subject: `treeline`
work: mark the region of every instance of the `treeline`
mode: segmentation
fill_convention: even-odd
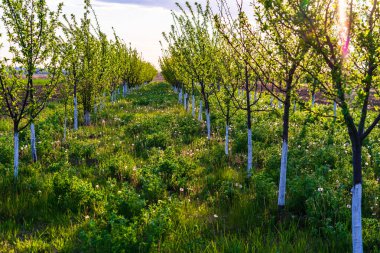
[[[170,32],[163,34],[167,47],[163,48],[164,55],[160,61],[163,75],[179,94],[179,100],[187,109],[191,97],[193,117],[197,106],[199,113],[198,119],[202,121],[203,105],[206,114],[207,136],[211,140],[211,124],[210,115],[214,109],[223,114],[225,118],[225,152],[228,156],[229,134],[230,125],[237,110],[244,110],[246,114],[248,156],[247,161],[247,174],[249,178],[253,172],[252,155],[252,112],[257,111],[272,111],[275,103],[282,112],[282,147],[278,201],[279,213],[283,212],[285,202],[290,112],[297,109],[297,104],[310,111],[317,117],[329,117],[333,120],[345,125],[351,143],[353,180],[352,197],[352,239],[354,252],[363,252],[361,214],[362,190],[362,148],[371,132],[378,124],[380,117],[377,106],[370,112],[370,104],[376,101],[379,93],[380,13],[378,1],[367,1],[355,2],[318,0],[314,1],[274,1],[262,0],[254,1],[251,7],[252,12],[246,13],[240,0],[233,7],[227,0],[218,0],[218,10],[213,10],[208,2],[205,6],[197,4],[178,5],[180,12],[173,12],[174,23]],[[314,106],[317,91],[324,100],[331,102],[331,113],[323,113]],[[303,89],[311,92],[311,102],[305,102],[305,98],[299,95]],[[270,105],[263,107],[258,105],[262,100],[270,96]],[[195,96],[199,94],[201,99],[198,107]],[[337,115],[337,107],[340,107],[341,115]]]
[[[18,178],[19,156],[19,132],[30,126],[30,141],[33,162],[37,161],[37,155],[35,129],[35,121],[51,99],[53,95],[63,101],[65,106],[65,121],[63,141],[66,137],[67,109],[68,102],[73,98],[74,110],[73,128],[77,131],[80,121],[85,125],[91,125],[91,114],[102,108],[104,99],[110,95],[112,101],[116,100],[116,94],[121,93],[125,97],[130,89],[152,80],[157,73],[153,65],[145,61],[137,50],[128,45],[114,32],[113,38],[109,38],[101,29],[98,23],[97,18],[89,0],[85,0],[83,17],[78,18],[73,15],[67,16],[62,14],[62,4],[59,4],[56,10],[49,9],[45,0],[3,0],[0,6],[2,13],[2,20],[6,33],[0,39],[10,43],[9,52],[12,57],[1,57],[0,62],[0,106],[3,116],[9,117],[13,121],[14,143],[14,177]],[[40,80],[34,79],[37,72],[47,72],[47,78]],[[83,120],[79,119],[78,104],[83,108]]]

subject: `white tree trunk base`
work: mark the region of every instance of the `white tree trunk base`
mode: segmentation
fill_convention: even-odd
[[[207,137],[209,141],[211,138],[211,125],[210,112],[208,111],[206,111],[206,115],[207,131]]]
[[[279,189],[278,198],[278,206],[280,207],[284,207],[285,205],[286,184],[287,164],[288,149],[288,145],[286,141],[284,140],[283,139],[282,150],[281,162],[280,175]]]
[[[252,174],[253,160],[253,155],[252,138],[252,130],[250,129],[248,129],[248,153],[247,170],[248,176],[249,178]]]
[[[30,124],[31,138],[31,146],[32,158],[33,162],[36,162],[37,160],[37,155],[36,142],[35,131],[35,127],[34,123],[32,123]]]
[[[226,130],[225,137],[225,153],[228,157],[229,151],[229,125],[226,125],[226,129],[225,132]]]
[[[16,132],[14,134],[14,178],[18,178],[19,159],[19,134],[20,133]]]
[[[352,193],[352,237],[353,249],[353,253],[362,253],[363,251],[362,230],[361,212],[362,190],[362,185],[360,184],[355,184],[351,191]]]
[[[74,129],[75,131],[78,130],[78,110],[77,97],[74,97]]]

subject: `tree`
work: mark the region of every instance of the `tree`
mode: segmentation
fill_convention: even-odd
[[[240,79],[243,84],[243,88],[245,93],[245,102],[240,102],[236,99],[239,108],[246,111],[247,123],[247,147],[248,151],[247,164],[247,173],[249,178],[252,174],[253,162],[252,125],[252,117],[253,107],[258,103],[259,99],[256,98],[252,99],[251,94],[252,91],[257,89],[258,82],[257,77],[257,72],[254,71],[254,65],[250,62],[255,58],[253,55],[255,45],[252,39],[252,28],[249,24],[246,14],[242,11],[242,4],[238,4],[238,18],[233,18],[226,1],[219,1],[220,13],[214,17],[216,27],[218,31],[232,50],[234,51],[235,62],[238,64],[238,68],[241,69],[240,74]]]
[[[200,93],[205,104],[207,128],[207,138],[211,140],[211,128],[210,107],[210,103],[209,99],[212,94],[216,79],[214,68],[213,55],[216,49],[217,41],[216,31],[213,25],[210,5],[208,1],[204,10],[200,4],[195,3],[195,9],[188,3],[186,3],[187,12],[182,6],[178,4],[182,15],[178,15],[173,12],[172,14],[175,22],[169,34],[164,34],[165,39],[169,45],[169,51],[171,55],[178,59],[184,59],[184,70],[192,80],[199,84]]]
[[[66,96],[64,96],[65,102],[65,116],[66,114],[68,95],[72,87],[73,91],[74,113],[74,131],[78,130],[78,98],[77,94],[78,86],[81,82],[83,78],[84,64],[84,45],[81,39],[81,35],[82,31],[76,20],[74,15],[71,15],[70,21],[64,14],[64,20],[66,21],[66,25],[62,25],[63,30],[65,37],[61,39],[62,43],[62,53],[65,60],[64,63],[65,80],[64,91],[66,92]],[[66,115],[65,117],[65,123],[66,121]]]
[[[329,0],[307,1],[298,1],[268,2],[267,7],[280,14],[284,23],[293,29],[294,33],[301,37],[313,49],[314,55],[324,61],[323,72],[313,76],[318,79],[321,92],[333,100],[340,106],[351,143],[352,153],[353,180],[352,197],[352,230],[353,252],[363,252],[361,214],[362,182],[362,147],[370,133],[377,125],[380,120],[380,115],[377,111],[375,118],[370,117],[368,113],[371,91],[379,93],[379,84],[377,80],[379,76],[380,19],[378,18],[380,12],[377,0],[361,2],[350,1],[349,5],[344,1],[333,1]],[[356,94],[354,103],[350,105],[349,100],[350,94]],[[289,11],[296,10],[296,12]]]
[[[17,179],[18,173],[18,133],[30,123],[31,133],[31,142],[32,158],[34,162],[37,161],[37,156],[35,132],[34,120],[44,108],[49,98],[57,84],[61,73],[59,52],[58,47],[58,40],[56,36],[56,31],[59,24],[58,19],[61,12],[62,3],[59,5],[57,11],[51,11],[44,0],[3,0],[1,6],[3,10],[3,14],[2,19],[4,23],[8,39],[11,45],[9,50],[13,57],[10,62],[8,60],[2,68],[2,90],[3,96],[7,101],[7,106],[8,114],[12,119],[14,123],[15,149],[15,162],[14,175]],[[39,70],[47,71],[48,76],[47,81],[35,87],[33,76]],[[20,128],[20,123],[25,117],[26,113],[29,117],[29,121]],[[14,69],[19,66],[19,70]]]

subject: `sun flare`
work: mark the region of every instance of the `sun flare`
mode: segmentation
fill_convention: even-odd
[[[350,40],[349,35],[349,21],[347,15],[347,11],[348,7],[347,0],[338,0],[338,25],[339,43],[341,47],[342,51],[342,55],[345,57],[348,53],[348,49]]]

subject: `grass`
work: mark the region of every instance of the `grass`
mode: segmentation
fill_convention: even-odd
[[[232,125],[231,157],[226,158],[224,153],[222,117],[214,109],[212,117],[214,137],[210,143],[205,138],[205,125],[195,120],[177,104],[177,96],[165,83],[153,83],[133,92],[125,99],[121,98],[115,103],[106,103],[105,108],[92,116],[93,124],[89,127],[81,127],[78,132],[69,131],[66,142],[62,142],[63,124],[63,106],[57,103],[50,104],[36,122],[39,162],[31,164],[28,130],[20,133],[21,158],[20,177],[16,183],[12,177],[12,147],[11,122],[2,120],[0,124],[0,252],[347,252],[351,251],[350,232],[350,210],[346,207],[350,200],[351,173],[350,158],[344,127],[338,121],[331,132],[331,122],[325,119],[319,120],[304,112],[292,113],[291,126],[286,218],[280,223],[277,218],[277,187],[280,156],[281,126],[280,111],[254,114],[254,148],[255,170],[251,181],[245,178],[246,148],[245,115],[238,112]],[[380,151],[377,141],[380,137],[380,132],[377,128],[363,151],[364,163],[368,163],[364,175],[363,219],[365,248],[367,252],[379,252],[380,227],[378,201],[379,191],[379,165],[375,155]],[[319,110],[330,110],[322,105]],[[316,191],[323,186],[323,192]],[[264,100],[260,106],[269,101]]]

